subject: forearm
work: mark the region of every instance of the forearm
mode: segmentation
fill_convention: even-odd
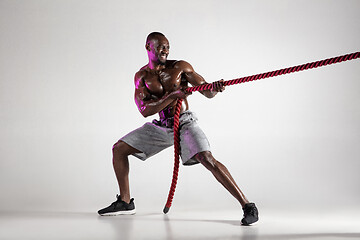
[[[192,85],[195,87],[209,84],[209,83],[206,82],[204,78],[195,72],[191,71],[193,72],[190,72],[184,73],[184,76],[187,81]],[[207,90],[200,91],[201,94],[208,98],[212,98],[216,96],[216,94],[220,91],[221,93],[224,89],[223,80],[219,80],[221,81],[218,81],[211,83],[212,86],[211,89]]]
[[[162,110],[172,102],[175,100],[172,97],[171,99],[171,94],[165,94],[163,97],[157,100],[152,100],[144,102],[143,103],[139,108],[140,113],[145,117],[147,117],[155,114],[160,112]]]
[[[204,95],[204,96],[208,98],[212,98],[215,97],[216,93],[217,95],[217,92],[210,89],[210,90],[199,91]]]
[[[202,94],[208,98],[212,98],[219,92],[221,92],[225,90],[224,82],[223,78],[222,80],[216,81],[212,83],[211,84],[211,89],[202,91]],[[205,83],[201,85],[208,84],[206,83]]]

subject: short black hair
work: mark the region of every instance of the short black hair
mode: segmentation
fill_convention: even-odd
[[[159,32],[153,32],[149,34],[146,39],[146,44],[153,40],[155,38],[160,36],[165,37],[165,35],[163,33]]]

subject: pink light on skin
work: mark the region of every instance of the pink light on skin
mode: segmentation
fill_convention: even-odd
[[[146,45],[146,48],[148,52],[149,62],[148,66],[152,69],[156,68],[159,65],[163,65],[166,63],[169,52],[170,47],[169,42],[166,37],[158,37],[157,39]]]

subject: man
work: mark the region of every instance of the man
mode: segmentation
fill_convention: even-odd
[[[197,119],[194,113],[189,110],[187,98],[189,94],[184,91],[189,83],[195,87],[207,83],[199,74],[197,74],[190,64],[184,61],[167,60],[169,52],[169,41],[162,33],[154,32],[148,35],[145,46],[150,61],[135,74],[135,101],[141,114],[145,117],[158,113],[160,118],[146,124],[123,137],[113,147],[113,165],[120,191],[120,195],[110,206],[97,211],[101,215],[135,214],[134,198],[130,198],[129,180],[128,182],[129,165],[128,156],[132,155],[144,160],[150,157],[173,144],[173,120],[177,99],[183,99],[180,117],[180,140],[181,158],[184,165],[191,165],[200,163],[208,169],[215,177],[240,203],[244,211],[244,215],[241,221],[245,226],[258,221],[258,212],[255,204],[248,201],[235,182],[226,167],[213,157],[207,138],[197,124]],[[214,82],[211,90],[200,91],[207,98],[213,98],[218,92],[222,92],[225,88],[222,80]]]

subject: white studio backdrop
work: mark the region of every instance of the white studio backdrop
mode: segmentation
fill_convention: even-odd
[[[0,211],[78,211],[95,212],[113,201],[118,190],[112,167],[111,152],[112,145],[125,134],[153,118],[144,119],[138,111],[133,99],[134,90],[133,79],[135,72],[148,62],[144,47],[146,35],[153,31],[161,31],[168,37],[171,47],[169,59],[183,59],[191,63],[197,72],[209,82],[221,79],[231,79],[345,54],[360,51],[360,2],[356,0],[274,1],[134,1],[0,0]],[[304,209],[321,207],[336,208],[348,206],[359,207],[360,197],[360,147],[360,61],[354,60],[331,66],[230,87],[213,99],[206,99],[197,92],[189,97],[190,107],[199,116],[199,123],[209,138],[215,158],[227,166],[240,187],[251,201],[255,201],[261,208],[291,208]],[[130,177],[131,191],[139,211],[163,211],[172,176],[173,152],[170,148],[144,162],[130,156]],[[201,165],[181,168],[172,209],[212,209],[214,205],[224,209],[238,209],[238,204]]]

